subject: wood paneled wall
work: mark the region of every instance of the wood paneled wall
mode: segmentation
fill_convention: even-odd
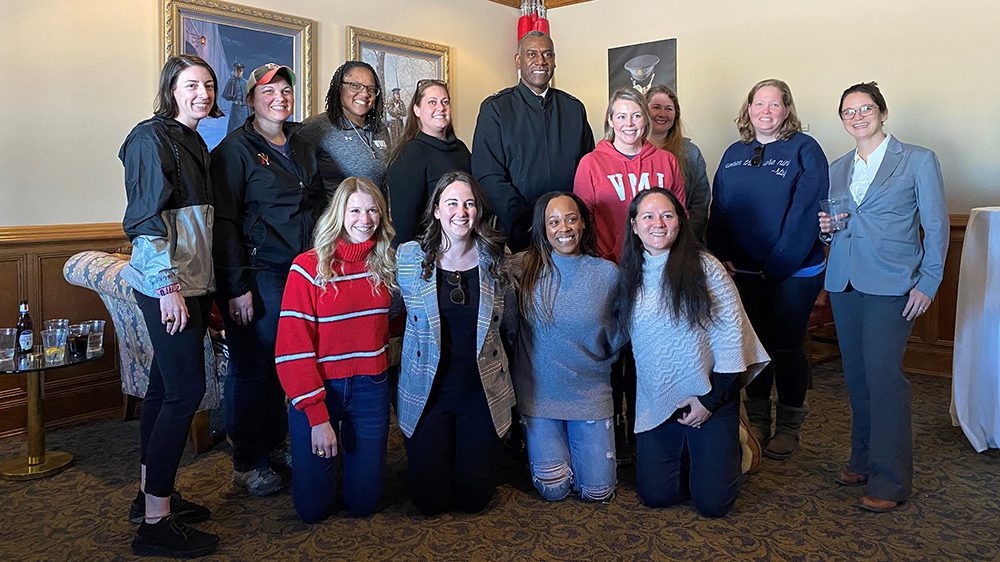
[[[40,332],[43,321],[49,318],[68,318],[73,322],[91,319],[103,319],[108,322],[104,338],[105,356],[85,365],[48,371],[46,375],[43,409],[46,427],[56,427],[119,414],[122,406],[117,345],[111,318],[96,292],[68,284],[63,278],[62,269],[67,259],[80,251],[88,250],[117,251],[128,242],[119,223],[25,227],[0,227],[0,326],[15,326],[18,315],[18,302],[27,297],[36,332]],[[25,377],[21,375],[0,375],[0,437],[22,432],[26,424],[26,408]]]
[[[951,376],[957,302],[957,294],[961,257],[964,244],[965,231],[969,218],[969,214],[950,214],[950,241],[942,284],[927,314],[918,319],[913,329],[904,359],[904,370],[911,372]]]

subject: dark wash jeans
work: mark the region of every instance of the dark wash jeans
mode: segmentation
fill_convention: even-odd
[[[287,433],[287,418],[285,410],[285,395],[278,378],[275,363],[275,345],[282,298],[288,274],[256,269],[251,289],[253,296],[254,318],[249,326],[238,325],[229,317],[228,302],[219,301],[226,328],[226,341],[229,351],[229,370],[225,382],[224,408],[226,431],[231,442],[234,469],[240,472],[268,466],[268,452],[282,443]]]
[[[337,435],[338,453],[334,458],[319,457],[313,453],[311,435],[312,429],[305,414],[289,404],[288,423],[293,459],[292,497],[295,508],[302,521],[310,523],[324,519],[333,512],[339,490],[349,515],[359,517],[368,516],[376,511],[382,496],[388,432],[390,383],[387,372],[373,376],[363,375],[325,381],[326,403],[332,425]]]
[[[779,403],[793,407],[803,407],[810,380],[810,369],[805,350],[805,336],[809,318],[824,278],[823,273],[810,277],[789,277],[779,282],[756,275],[737,273],[734,278],[744,308],[759,339],[772,360],[746,388],[747,397],[770,399],[772,386],[776,386]]]
[[[145,493],[158,497],[168,497],[173,493],[176,475],[192,419],[205,393],[205,363],[204,338],[213,300],[210,295],[184,298],[190,316],[186,328],[175,335],[168,334],[161,320],[159,299],[149,297],[133,291],[147,327],[154,352],[146,394],[143,401],[140,423],[141,444],[139,461],[146,466]]]
[[[637,433],[636,483],[638,495],[643,503],[650,507],[668,507],[690,498],[698,512],[707,517],[722,517],[728,513],[738,495],[740,475],[739,406],[738,393],[718,408],[700,428],[685,426],[671,419],[651,430]]]

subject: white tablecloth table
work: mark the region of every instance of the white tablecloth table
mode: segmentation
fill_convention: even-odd
[[[956,330],[954,342],[951,414],[953,425],[960,427],[978,453],[990,448],[1000,448],[1000,207],[984,207],[972,209],[966,231],[961,261],[956,314]]]

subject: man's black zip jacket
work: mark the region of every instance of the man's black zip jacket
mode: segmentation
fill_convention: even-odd
[[[474,135],[471,161],[473,174],[487,193],[493,211],[497,216],[512,249],[516,251],[526,247],[534,202],[543,194],[555,191],[572,191],[576,168],[581,158],[594,149],[594,139],[583,104],[574,97],[560,90],[550,87],[543,102],[521,81],[517,86],[499,91],[482,102]]]

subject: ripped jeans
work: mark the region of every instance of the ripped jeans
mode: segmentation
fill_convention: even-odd
[[[533,484],[542,496],[549,501],[561,500],[574,491],[585,501],[611,501],[617,484],[614,431],[611,417],[595,420],[564,420],[533,417],[522,415],[521,422],[524,427]]]

